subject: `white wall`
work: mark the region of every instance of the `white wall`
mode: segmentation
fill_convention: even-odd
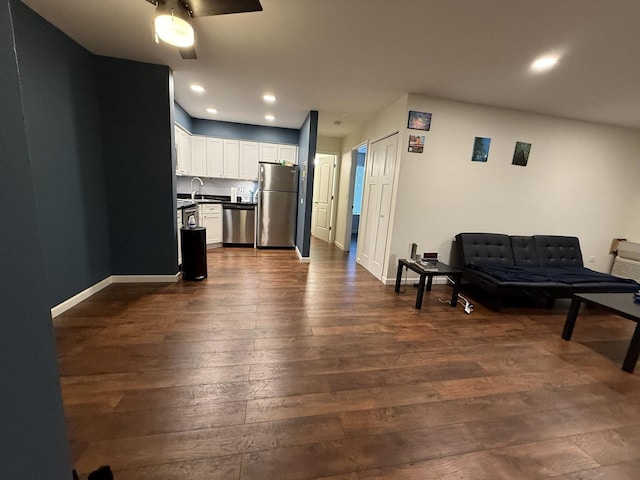
[[[453,235],[471,231],[529,235],[534,234],[574,235],[579,237],[586,266],[601,271],[609,269],[608,249],[612,238],[620,236],[640,240],[640,227],[634,214],[640,205],[640,131],[582,122],[426,97],[412,94],[408,99],[400,141],[402,155],[397,187],[390,256],[384,276],[393,275],[399,258],[404,258],[409,241],[417,242],[419,252],[437,250],[444,261],[449,261]],[[431,131],[423,132],[426,138],[424,154],[407,153],[408,134],[421,132],[405,128],[408,109],[433,113]],[[470,162],[473,142],[476,136],[492,137],[488,162]],[[516,140],[532,143],[528,165],[524,167],[511,164]]]
[[[639,185],[635,196],[629,203],[627,227],[625,231],[628,233],[626,237],[628,240],[640,243],[640,222],[639,218],[640,208],[640,185]],[[637,161],[640,162],[640,159]]]
[[[317,140],[316,153],[336,154],[340,154],[342,151],[342,138],[319,136]]]

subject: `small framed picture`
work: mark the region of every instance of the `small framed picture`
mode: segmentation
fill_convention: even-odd
[[[410,135],[409,138],[408,152],[417,153],[423,153],[425,140],[425,136],[414,135]]]
[[[512,164],[515,165],[522,166],[526,166],[528,162],[528,158],[530,153],[531,145],[530,143],[520,142],[516,142],[516,144]]]
[[[432,115],[431,113],[413,111],[409,111],[408,122],[407,128],[416,130],[420,130],[429,131],[431,123]]]
[[[471,160],[475,162],[487,162],[490,148],[491,138],[481,137],[475,137],[472,155]]]

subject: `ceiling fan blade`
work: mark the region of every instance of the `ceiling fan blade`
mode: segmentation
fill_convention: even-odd
[[[191,0],[188,2],[193,18],[198,17],[218,15],[249,12],[262,11],[263,9],[259,0]]]
[[[180,54],[182,58],[182,59],[189,60],[197,59],[197,57],[195,47],[191,47],[183,48],[179,48]]]

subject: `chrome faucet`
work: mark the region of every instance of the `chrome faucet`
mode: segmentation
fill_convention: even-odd
[[[201,185],[202,186],[204,186],[204,184],[202,180],[198,177],[194,177],[191,181],[191,200],[194,200],[196,192],[198,192]],[[200,182],[200,186],[197,187],[196,188],[196,189],[193,188],[193,184],[194,180],[198,180]]]

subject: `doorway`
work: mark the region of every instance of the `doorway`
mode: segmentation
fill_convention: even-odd
[[[333,211],[335,195],[335,173],[337,162],[337,156],[328,154],[317,154],[314,160],[314,171],[313,198],[311,232],[313,236],[328,243],[332,243],[334,239],[333,225],[334,219]]]
[[[367,149],[367,145],[365,143],[354,149],[354,162],[355,166],[353,192],[351,232],[350,250],[357,252],[357,240],[360,227],[360,223],[362,208],[362,202],[364,186],[364,180],[365,164]]]

